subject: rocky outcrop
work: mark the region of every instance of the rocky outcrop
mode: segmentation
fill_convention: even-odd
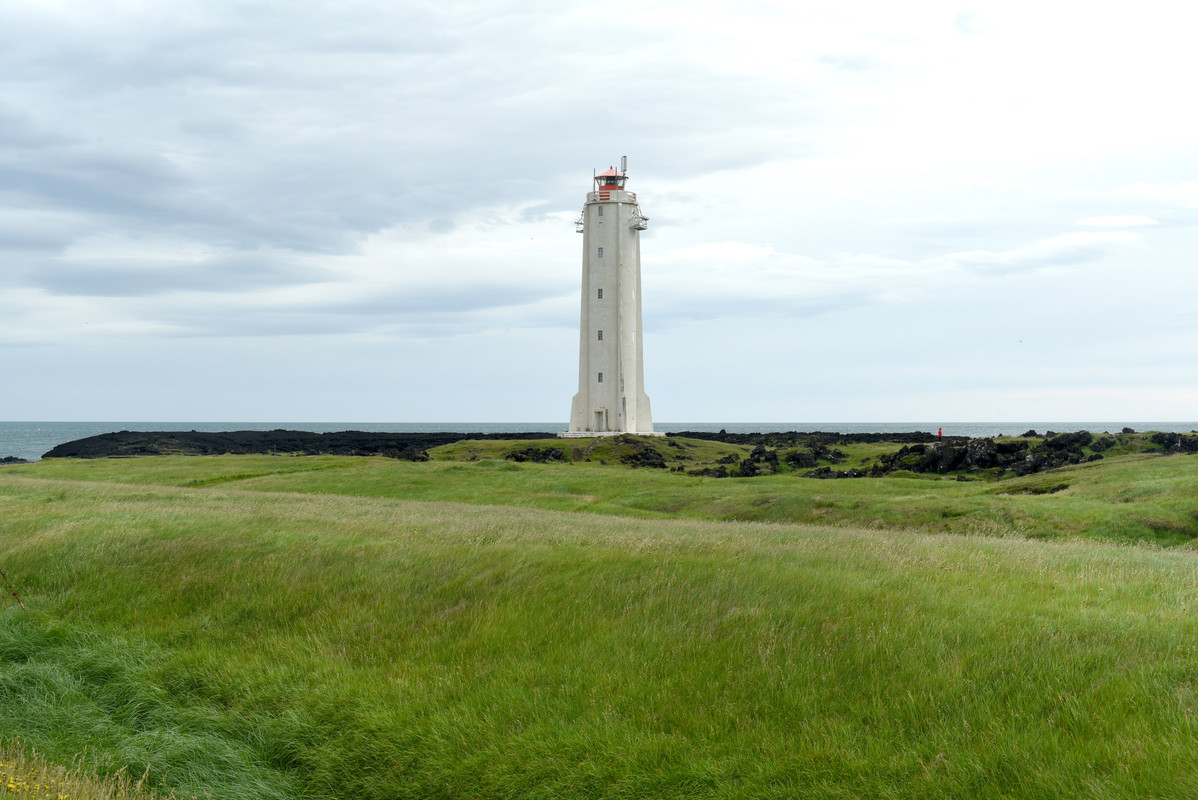
[[[379,453],[385,457],[416,462],[426,462],[430,460],[429,453],[414,446],[410,446],[402,450],[385,450]]]
[[[189,432],[181,431],[139,432],[123,431],[90,437],[61,444],[44,454],[43,458],[94,458],[149,455],[291,454],[315,455],[319,454],[372,456],[406,452],[410,449],[420,451],[466,439],[556,439],[555,433],[539,432],[491,434],[446,432],[432,433],[392,433],[349,431],[322,433],[278,429],[270,431]]]
[[[731,433],[722,430],[717,433],[692,431],[670,432],[666,436],[696,439],[743,445],[763,445],[777,449],[806,448],[816,445],[832,446],[859,443],[927,443],[939,441],[938,435],[928,432],[888,433],[867,433],[799,432]],[[943,441],[967,441],[969,437],[957,436],[944,436]]]
[[[25,459],[14,456],[9,456],[0,458],[0,465],[13,464],[27,464],[32,462]]]
[[[835,448],[830,448],[826,445],[821,443],[812,443],[805,449],[795,449],[785,452],[782,457],[785,463],[795,469],[815,468],[818,461],[825,461],[837,464],[845,460],[846,456],[843,451]]]
[[[757,445],[747,457],[741,458],[734,454],[729,454],[716,460],[715,466],[695,469],[687,472],[692,475],[710,477],[753,477],[764,474],[774,474],[778,471],[779,457],[777,450],[772,450],[762,445]]]
[[[631,436],[622,436],[616,438],[624,440],[625,449],[619,456],[620,462],[633,467],[663,469],[667,467],[664,457],[656,448],[644,441]]]
[[[833,470],[827,466],[802,474],[803,478],[826,479],[855,478],[866,477],[870,474],[856,469],[852,469],[845,471]]]
[[[667,446],[661,439],[649,439],[631,434],[621,434],[616,436],[597,438],[587,451],[588,460],[595,459],[605,462],[610,460],[637,468],[667,468],[665,457],[656,447]]]
[[[541,463],[556,463],[569,462],[571,458],[569,453],[562,448],[554,447],[538,448],[534,446],[530,446],[508,452],[503,458],[520,463],[526,462]]]
[[[1175,433],[1154,433],[1149,438],[1152,443],[1159,446],[1169,453],[1193,453],[1198,452],[1198,436],[1191,436]]]
[[[990,471],[996,473],[1011,471],[1020,476],[1103,458],[1099,453],[1086,454],[1083,449],[1094,441],[1093,435],[1086,431],[1055,434],[1034,445],[1026,439],[996,440],[988,438],[970,439],[963,444],[946,442],[929,445],[920,444],[905,446],[895,453],[881,457],[869,471],[869,475],[878,476],[901,470],[917,473],[982,472]],[[1110,444],[1103,443],[1108,448],[1115,443],[1112,439]]]

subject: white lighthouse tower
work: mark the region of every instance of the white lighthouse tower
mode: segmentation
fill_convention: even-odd
[[[576,226],[583,237],[582,288],[578,393],[573,398],[569,431],[559,435],[566,437],[587,437],[631,433],[654,435],[649,399],[644,390],[639,232],[647,227],[648,219],[641,214],[635,194],[625,190],[627,157],[622,157],[620,169],[611,168],[594,176],[594,184]]]

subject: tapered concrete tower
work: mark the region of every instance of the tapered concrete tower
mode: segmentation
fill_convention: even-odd
[[[622,157],[620,169],[611,168],[594,176],[577,229],[583,236],[582,289],[578,393],[573,398],[569,430],[561,436],[582,437],[626,433],[654,435],[649,400],[644,390],[639,232],[646,229],[648,219],[641,214],[635,194],[625,190],[627,157]]]

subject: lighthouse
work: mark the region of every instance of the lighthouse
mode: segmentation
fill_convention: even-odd
[[[566,437],[587,437],[632,433],[654,436],[649,399],[644,390],[639,232],[647,228],[648,219],[641,213],[635,194],[626,190],[627,157],[622,157],[619,170],[612,168],[593,176],[593,184],[576,227],[583,236],[582,282],[578,392],[573,397],[569,430],[559,435]]]

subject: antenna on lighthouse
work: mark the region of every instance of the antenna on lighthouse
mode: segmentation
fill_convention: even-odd
[[[621,161],[620,174],[626,174],[627,170],[627,155],[621,157]]]

